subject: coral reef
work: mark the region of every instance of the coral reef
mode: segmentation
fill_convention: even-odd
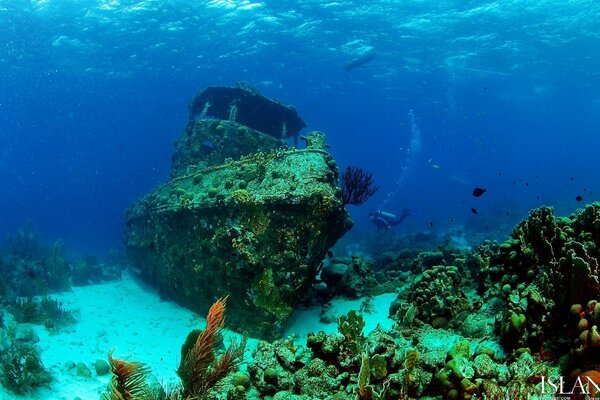
[[[576,372],[596,369],[600,367],[600,333],[598,330],[600,323],[600,303],[595,299],[589,301],[586,305],[576,304],[572,305],[570,310],[571,314],[571,337],[574,338],[573,345],[569,353],[571,366],[575,368]]]
[[[70,286],[69,272],[71,268],[64,255],[64,245],[63,241],[57,241],[50,245],[43,243],[31,225],[27,224],[16,233],[7,237],[3,260],[0,265],[5,287],[11,295],[22,296],[31,296],[45,294],[51,291],[67,290]]]
[[[499,245],[499,254],[492,258],[489,273],[491,278],[501,289],[507,300],[507,307],[503,317],[502,330],[503,343],[510,348],[529,347],[531,351],[545,354],[549,352],[563,352],[565,336],[563,327],[569,315],[569,310],[576,305],[585,305],[596,298],[600,289],[598,261],[600,240],[598,233],[600,226],[600,203],[592,203],[567,218],[555,217],[552,209],[548,207],[533,210],[527,219],[518,225],[513,231],[510,239]],[[583,329],[575,335],[583,334],[587,330]]]
[[[298,346],[290,339],[260,343],[249,366],[250,387],[246,389],[247,398],[342,399],[385,399],[441,397],[445,399],[476,399],[529,398],[540,395],[544,379],[546,395],[558,389],[550,386],[547,381],[565,377],[564,388],[575,388],[575,393],[589,393],[600,374],[600,304],[597,300],[600,227],[600,203],[593,203],[567,218],[555,217],[551,208],[533,210],[526,221],[519,224],[505,243],[486,241],[476,248],[457,250],[446,246],[414,256],[411,262],[390,258],[390,265],[383,264],[376,275],[399,268],[411,283],[391,305],[390,313],[396,320],[392,330],[376,329],[368,335],[363,334],[364,322],[360,314],[354,311],[338,319],[338,334],[310,333],[306,340],[306,347]],[[350,265],[334,257],[320,276],[330,289],[339,286]]]
[[[49,330],[59,329],[65,326],[75,323],[75,318],[72,312],[65,310],[60,302],[55,299],[46,297],[42,298],[18,298],[8,304],[7,309],[14,317],[17,322],[22,323],[31,323],[42,324]]]
[[[102,263],[92,257],[76,258],[66,257],[65,243],[59,240],[49,244],[41,240],[31,224],[27,224],[15,233],[7,236],[3,252],[0,256],[0,273],[3,277],[0,281],[0,295],[8,298],[37,296],[69,289],[72,284],[81,285],[117,279],[121,275],[122,262]]]
[[[447,326],[451,319],[456,318],[464,320],[473,307],[470,301],[467,297],[462,289],[462,277],[456,266],[450,266],[438,265],[424,271],[421,276],[414,281],[409,291],[408,302],[412,304],[416,309],[415,314],[417,319],[431,324],[434,328]]]

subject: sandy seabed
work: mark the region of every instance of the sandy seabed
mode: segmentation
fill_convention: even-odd
[[[61,329],[57,332],[50,332],[41,325],[32,325],[39,338],[38,346],[41,350],[42,361],[53,377],[51,384],[24,396],[17,396],[0,387],[0,400],[25,399],[73,400],[78,397],[83,400],[99,399],[109,383],[110,375],[98,376],[93,365],[97,359],[107,360],[107,354],[113,350],[116,357],[145,363],[159,382],[170,385],[179,383],[176,371],[180,357],[180,348],[187,335],[192,329],[205,327],[206,320],[197,314],[170,301],[162,300],[154,289],[148,287],[126,271],[120,280],[108,283],[73,288],[69,291],[50,296],[59,300],[65,309],[74,312],[77,322]],[[293,335],[299,344],[304,344],[307,332],[323,330],[329,333],[337,331],[337,325],[320,323],[320,307],[298,311],[285,336]],[[379,323],[389,328],[392,322],[387,317],[388,306],[396,295],[387,293],[373,299],[373,313],[365,316],[366,326],[364,332],[368,333]],[[334,301],[334,313],[341,314],[351,309],[359,309],[362,300],[347,301]],[[88,378],[77,376],[75,369],[68,369],[67,364],[84,362],[92,372],[92,376]],[[244,360],[249,360],[258,340],[250,339]],[[225,340],[231,339],[239,335],[228,332]]]

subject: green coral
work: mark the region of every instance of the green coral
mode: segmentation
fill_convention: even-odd
[[[566,310],[573,304],[585,303],[594,297],[600,288],[600,270],[598,262],[600,238],[595,221],[599,221],[600,207],[595,203],[584,208],[568,218],[554,216],[553,209],[549,207],[544,207],[531,211],[527,219],[519,224],[513,231],[510,238],[499,246],[499,252],[492,261],[490,272],[492,280],[498,282],[506,298],[507,307],[502,320],[502,334],[504,346],[513,349],[523,345],[536,352],[558,340],[565,334],[561,328],[564,322],[553,310]]]
[[[310,133],[305,137],[300,138],[306,142],[306,148],[313,150],[324,150],[329,147],[326,143],[325,139],[325,135],[321,132],[317,131],[314,131]]]
[[[443,369],[439,372],[438,377],[440,383],[443,389],[444,398],[453,400],[457,399],[468,400],[472,399],[477,393],[477,388],[473,382],[475,373],[469,359],[469,346],[468,342],[458,341],[448,354],[448,361]]]
[[[383,379],[387,376],[388,372],[387,367],[387,361],[381,354],[376,354],[371,357],[370,362],[370,367],[372,376],[375,381],[379,381]]]
[[[425,270],[424,270],[420,277],[413,282],[408,299],[409,303],[415,306],[414,314],[417,319],[430,324],[435,328],[447,326],[453,318],[464,319],[472,308],[472,305],[461,287],[462,275],[456,266],[437,265]],[[409,308],[401,317],[407,318],[406,313],[410,313],[407,320],[412,320],[412,312]]]
[[[232,197],[233,201],[239,204],[240,205],[245,205],[252,204],[253,202],[253,196],[247,190],[243,189],[238,189],[233,192]]]
[[[365,326],[364,318],[354,310],[350,310],[346,315],[343,315],[338,318],[338,331],[344,336],[346,345],[350,349],[356,354],[364,342],[364,336],[362,332]]]
[[[370,384],[370,378],[373,371],[369,361],[369,357],[365,354],[363,354],[361,360],[361,365],[358,376],[358,382],[355,389],[356,400],[384,400],[386,395],[387,383],[383,385],[383,388],[380,393],[376,392],[374,386]]]

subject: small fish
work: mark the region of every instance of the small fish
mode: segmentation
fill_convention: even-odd
[[[575,199],[579,202],[583,200],[583,197],[581,195],[577,195]]]
[[[432,167],[435,169],[440,169],[441,167],[440,165],[436,164],[432,164]]]
[[[486,189],[485,188],[475,187],[477,188],[473,189],[472,195],[475,197],[479,197],[483,195],[486,191]]]
[[[478,215],[478,213],[477,209],[473,208],[470,209],[472,213],[476,215],[477,213]]]
[[[429,223],[430,227],[433,227],[434,224],[435,223],[431,222]]]

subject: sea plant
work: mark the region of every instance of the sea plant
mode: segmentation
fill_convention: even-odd
[[[10,345],[6,350],[0,352],[0,381],[5,388],[17,394],[24,394],[30,392],[33,388],[47,384],[51,381],[51,377],[49,373],[43,366],[40,355],[39,350],[35,344],[18,340],[12,339]]]
[[[358,354],[358,353],[364,342],[365,338],[362,331],[365,326],[364,318],[354,310],[350,310],[346,315],[343,315],[338,318],[338,332],[343,335],[345,339],[344,345],[354,354]]]
[[[219,358],[216,354],[217,346],[222,336],[227,298],[217,300],[210,308],[207,317],[207,326],[198,334],[193,346],[186,350],[186,342],[182,348],[182,361],[177,371],[183,385],[182,392],[183,396],[204,399],[211,390],[219,386],[225,377],[237,370],[239,363],[242,361],[247,341],[245,337],[239,342],[232,342]]]
[[[112,374],[112,378],[108,393],[104,394],[103,400],[192,400],[202,400],[207,399],[210,392],[220,388],[225,378],[237,370],[243,358],[247,341],[246,336],[239,342],[232,342],[221,355],[217,355],[217,349],[223,341],[224,317],[227,298],[221,298],[214,303],[209,310],[207,317],[207,326],[202,330],[195,329],[189,333],[181,349],[182,360],[177,372],[181,380],[181,386],[164,390],[156,390],[147,383],[146,377],[150,370],[144,364],[114,358],[111,351],[108,356]]]
[[[152,398],[152,394],[146,381],[146,377],[150,370],[144,364],[137,362],[131,362],[121,359],[114,358],[111,351],[108,356],[112,377],[108,393],[104,394],[103,400],[123,400],[146,399]]]
[[[24,298],[17,298],[12,301],[8,309],[13,315],[17,322],[42,324],[50,329],[57,328],[74,323],[75,319],[72,312],[65,309],[59,300],[48,297],[39,298],[28,297]]]

